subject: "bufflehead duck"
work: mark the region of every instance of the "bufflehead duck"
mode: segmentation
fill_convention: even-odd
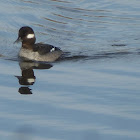
[[[22,46],[19,53],[19,56],[23,58],[28,60],[43,61],[52,62],[56,60],[61,56],[63,52],[57,47],[51,46],[53,45],[45,44],[37,43],[35,44],[36,39],[35,34],[32,28],[27,26],[26,26],[19,28],[18,39],[14,42],[18,42],[20,41],[22,42]]]

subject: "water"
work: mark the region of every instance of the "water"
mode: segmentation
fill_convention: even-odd
[[[0,135],[0,139],[5,140],[69,140],[73,139],[78,140],[139,140],[140,138],[140,99],[139,95],[140,87],[139,85],[140,81],[140,46],[139,48],[140,40],[140,11],[139,7],[140,3],[138,0],[125,0],[121,1],[109,0],[78,0],[74,1],[70,0],[44,0],[40,1],[34,0],[0,0],[0,51],[1,56],[0,61]],[[37,38],[37,42],[45,42],[60,47],[63,51],[68,52],[65,58],[51,64],[19,62],[17,55],[20,48],[20,44],[12,44],[17,38],[18,29],[26,25],[30,26],[34,29]]]

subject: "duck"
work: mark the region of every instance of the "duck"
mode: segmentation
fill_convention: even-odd
[[[19,52],[19,57],[25,59],[25,60],[38,61],[53,62],[60,58],[63,53],[63,51],[59,48],[49,44],[36,43],[35,44],[36,40],[35,34],[32,28],[28,26],[24,26],[20,28],[18,33],[18,37],[16,41],[15,42],[15,43],[20,42],[22,42],[22,45]]]

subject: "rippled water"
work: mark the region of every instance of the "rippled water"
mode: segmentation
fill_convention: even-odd
[[[125,0],[121,1],[109,0],[44,0],[39,1],[35,0],[0,0],[0,52],[1,56],[0,63],[0,133],[0,139],[5,140],[70,140],[72,139],[77,140],[138,140],[140,139],[140,99],[139,95],[140,87],[139,85],[140,81],[140,30],[140,1],[136,0]],[[18,52],[20,48],[20,44],[12,44],[16,39],[19,28],[26,25],[33,28],[36,34],[37,42],[48,43],[59,47],[65,52],[67,52],[65,57],[56,62],[50,64],[46,63],[20,62],[18,58]]]

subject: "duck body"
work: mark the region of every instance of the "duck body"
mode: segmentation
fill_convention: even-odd
[[[58,48],[48,44],[44,44],[39,43],[35,44],[32,47],[32,49],[28,49],[23,47],[21,47],[19,54],[20,57],[28,60],[43,61],[52,62],[56,60],[62,55],[62,51]]]
[[[48,44],[37,43],[35,44],[36,39],[35,36],[33,29],[27,26],[20,28],[18,38],[16,42],[19,41],[23,42],[22,43],[22,46],[19,52],[19,56],[22,58],[27,59],[25,60],[41,61],[52,62],[58,59],[62,54],[63,53],[61,49]]]

